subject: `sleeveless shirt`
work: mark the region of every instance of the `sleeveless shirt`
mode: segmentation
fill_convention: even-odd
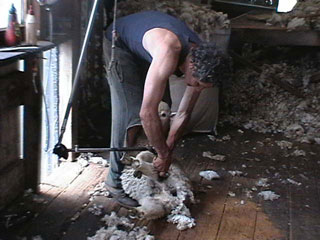
[[[180,41],[182,46],[182,50],[180,56],[179,63],[183,62],[189,51],[189,42],[199,44],[201,41],[197,34],[190,29],[184,22],[170,15],[157,11],[145,11],[122,17],[116,20],[116,28],[117,38],[116,45],[121,48],[127,49],[141,59],[151,63],[152,57],[144,48],[142,44],[142,40],[145,33],[149,30],[156,28],[163,28],[168,30],[176,34]],[[112,24],[108,27],[106,35],[107,39],[112,40]]]

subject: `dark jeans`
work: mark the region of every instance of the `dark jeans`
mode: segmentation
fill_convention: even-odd
[[[126,140],[127,130],[131,127],[141,125],[139,114],[142,101],[146,69],[141,67],[135,56],[126,50],[116,47],[115,52],[115,60],[109,72],[108,70],[111,54],[111,42],[104,38],[104,55],[107,72],[107,78],[111,93],[112,115],[111,143],[111,147],[122,147],[126,145]],[[106,181],[107,184],[112,187],[118,188],[122,187],[120,177],[124,166],[121,162],[121,160],[124,156],[124,152],[110,152],[110,160],[111,166]]]

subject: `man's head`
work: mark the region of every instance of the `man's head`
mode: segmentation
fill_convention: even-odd
[[[189,72],[192,76],[192,78],[195,78],[201,85],[205,85],[209,86],[210,84],[216,87],[220,87],[223,81],[230,76],[231,68],[232,65],[231,58],[221,51],[217,49],[216,44],[207,43],[203,43],[199,45],[192,48],[187,58],[188,64],[188,69],[186,73],[186,78]],[[191,78],[191,76],[188,77]]]

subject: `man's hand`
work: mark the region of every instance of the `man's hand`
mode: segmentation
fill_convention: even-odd
[[[155,159],[154,157],[153,164],[154,168],[158,171],[160,177],[165,177],[167,172],[168,172],[170,166],[172,161],[171,158],[172,157],[169,157],[165,159],[159,158],[161,157],[156,157]]]

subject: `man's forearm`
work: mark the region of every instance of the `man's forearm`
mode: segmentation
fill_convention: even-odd
[[[159,157],[163,159],[169,158],[170,154],[170,150],[167,144],[166,145],[166,140],[165,136],[163,132],[162,125],[159,117],[157,113],[151,113],[147,114],[144,114],[141,118],[143,127],[146,135],[150,143],[155,149],[157,152]]]
[[[172,122],[167,140],[167,144],[171,151],[174,147],[176,143],[182,136],[191,116],[191,113],[193,109],[201,91],[195,88],[189,87],[187,87],[183,97],[180,103],[178,111]]]
[[[170,150],[173,150],[177,141],[181,138],[184,132],[184,131],[189,119],[189,116],[185,114],[177,114],[174,118],[172,124],[171,124],[169,133],[166,141],[168,146]]]

